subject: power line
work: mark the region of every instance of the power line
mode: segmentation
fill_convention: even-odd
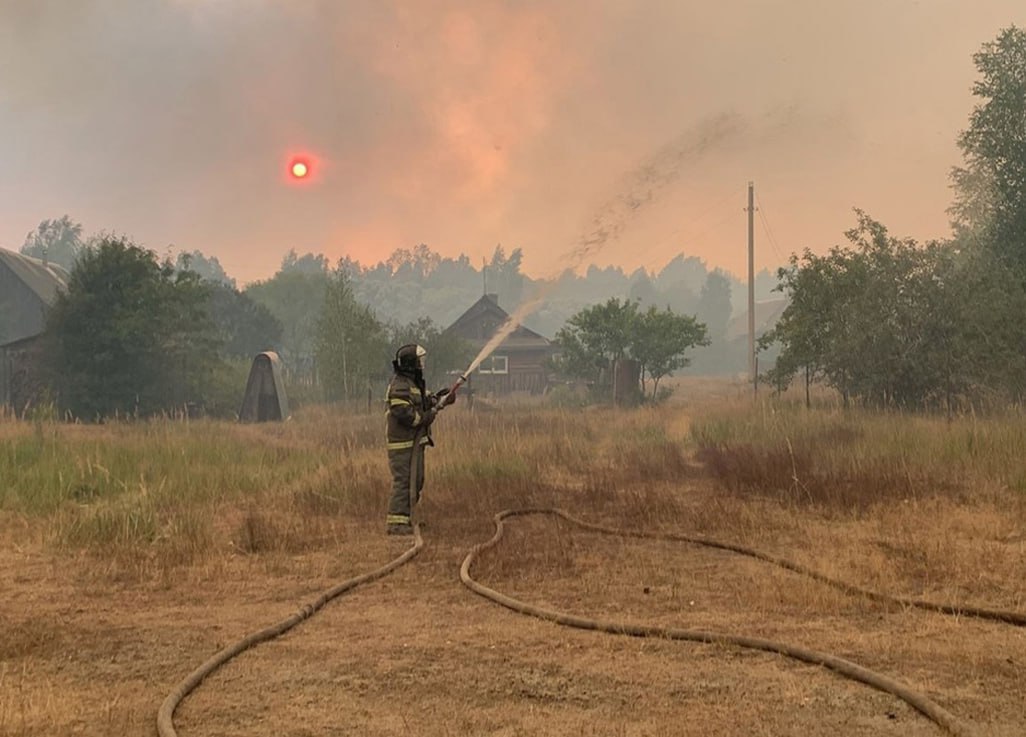
[[[761,223],[769,241],[771,248],[781,263],[785,263],[788,259],[784,256],[771,227],[765,213],[765,207],[760,197],[756,193],[756,201],[758,205],[757,210],[759,214]]]
[[[707,236],[712,233],[723,225],[733,220],[738,217],[736,212],[732,210],[722,214],[720,218],[714,222],[710,223],[707,227],[694,233],[689,234],[689,244],[700,243]],[[651,263],[656,263],[655,258]],[[659,257],[664,259],[664,256]]]

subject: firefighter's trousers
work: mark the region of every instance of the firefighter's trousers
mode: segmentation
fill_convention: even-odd
[[[424,484],[424,444],[413,448],[388,451],[389,465],[392,477],[392,492],[390,500],[387,520],[387,524],[411,524],[411,502],[415,505],[419,500]],[[415,492],[411,500],[411,473],[415,474],[414,485]]]

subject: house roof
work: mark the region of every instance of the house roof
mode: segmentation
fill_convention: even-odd
[[[790,301],[785,297],[755,302],[755,331],[757,337],[765,333],[774,327],[788,305]],[[748,336],[748,313],[746,309],[745,311],[731,320],[728,324],[726,335],[727,340],[733,340]]]
[[[37,334],[17,339],[6,343],[0,344],[0,352],[16,350],[28,347],[37,342],[41,339],[41,335]]]
[[[509,314],[499,306],[496,295],[486,294],[474,303],[444,331],[448,334],[453,334],[476,346],[484,344],[491,336],[495,329],[509,318]],[[500,345],[501,350],[525,350],[548,348],[551,344],[548,339],[520,324]],[[482,333],[484,327],[487,334]]]
[[[46,304],[51,304],[54,300],[58,290],[67,287],[68,274],[61,268],[53,264],[47,264],[37,259],[0,248],[0,263],[8,269]]]

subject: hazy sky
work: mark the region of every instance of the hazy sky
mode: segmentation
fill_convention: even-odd
[[[972,107],[973,53],[1004,26],[1026,24],[1023,0],[719,0],[462,0],[0,0],[0,246],[16,249],[40,220],[68,213],[90,232],[116,229],[157,251],[198,249],[217,258],[243,283],[271,275],[289,248],[376,263],[394,249],[424,242],[444,254],[489,255],[497,243],[524,249],[526,271],[544,276],[599,226],[611,234],[592,261],[658,268],[681,249],[740,275],[745,271],[745,186],[754,179],[760,208],[756,231],[758,267],[778,265],[798,249],[826,250],[854,223],[851,207],[862,207],[899,235],[925,239],[948,235],[949,169],[960,161],[955,141]],[[298,187],[285,174],[294,153],[307,153],[314,161],[311,179]]]

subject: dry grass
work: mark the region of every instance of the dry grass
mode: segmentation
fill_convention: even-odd
[[[1026,424],[1020,414],[985,420],[969,417],[960,420],[838,409],[809,411],[797,405],[764,403],[754,411],[741,405],[696,419],[691,432],[699,457],[723,487],[741,494],[770,495],[789,503],[811,505],[843,511],[941,496],[957,500],[999,498],[1021,515],[1026,501],[1026,457],[1020,452],[1026,442]]]
[[[470,547],[492,535],[492,515],[506,508],[557,506],[592,520],[634,529],[696,533],[762,548],[842,579],[895,593],[1018,609],[1026,608],[1026,424],[1019,418],[945,420],[719,401],[714,406],[680,395],[671,406],[642,410],[508,408],[472,413],[458,405],[438,420],[421,508],[428,547],[411,568],[330,608],[295,635],[262,648],[217,676],[182,708],[183,734],[317,734],[338,732],[337,713],[356,734],[391,734],[414,728],[424,734],[681,734],[681,703],[690,715],[687,734],[937,734],[924,721],[886,697],[768,656],[572,633],[503,612],[469,595],[454,583],[459,562]],[[389,487],[380,413],[345,416],[328,408],[309,408],[289,423],[261,426],[169,421],[88,427],[0,421],[0,656],[0,735],[147,733],[156,705],[174,682],[224,643],[283,617],[336,581],[380,564],[399,550],[381,533]],[[679,544],[609,538],[542,517],[512,520],[504,543],[483,557],[476,574],[490,585],[536,602],[606,617],[771,636],[844,655],[926,688],[953,711],[988,724],[995,734],[1020,734],[1026,711],[1026,638],[1013,628],[890,609],[736,556]],[[410,700],[409,724],[382,705]]]

